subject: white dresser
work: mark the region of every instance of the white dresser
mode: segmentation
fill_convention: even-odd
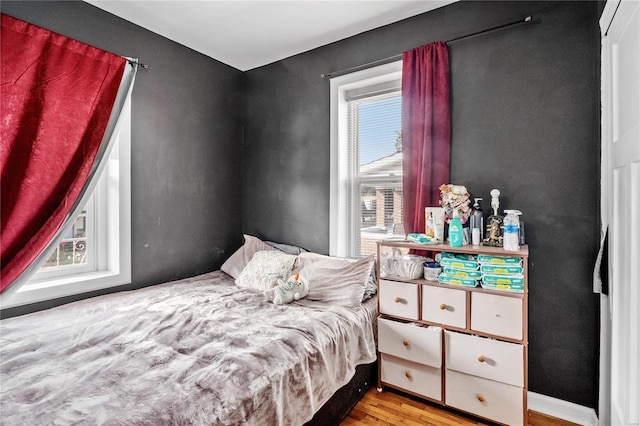
[[[505,251],[501,248],[474,246],[455,248],[445,245],[432,245],[424,246],[411,243],[380,241],[378,245],[379,308],[378,329],[379,376],[378,390],[382,391],[385,386],[392,387],[434,402],[503,424],[525,425],[527,408],[527,338],[528,246],[522,246],[518,252]],[[381,275],[381,259],[410,249],[477,255],[481,254],[505,257],[517,257],[523,261],[524,290],[520,292],[439,283],[422,279],[408,279]]]

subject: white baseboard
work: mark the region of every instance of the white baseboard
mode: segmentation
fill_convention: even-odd
[[[566,401],[529,391],[528,394],[528,409],[560,419],[572,422],[580,425],[589,426],[598,426],[599,421],[594,408],[590,408]]]

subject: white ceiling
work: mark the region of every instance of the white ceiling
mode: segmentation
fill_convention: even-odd
[[[278,1],[264,0],[252,1],[240,0],[232,1],[104,0],[84,0],[89,3],[242,71],[253,69],[315,48],[449,4],[456,0],[402,0],[310,1],[302,0]]]

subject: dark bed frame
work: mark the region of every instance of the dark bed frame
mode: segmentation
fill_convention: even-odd
[[[357,365],[355,374],[351,381],[341,388],[328,400],[305,426],[338,426],[347,417],[349,413],[367,391],[377,380],[377,361],[370,364]]]

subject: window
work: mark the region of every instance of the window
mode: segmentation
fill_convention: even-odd
[[[87,265],[89,261],[87,254],[92,251],[87,249],[87,210],[86,206],[72,226],[58,246],[52,251],[47,260],[41,268],[41,272],[56,271],[65,271],[65,268],[72,267],[78,268]]]
[[[42,301],[129,283],[131,274],[130,247],[130,215],[130,153],[131,125],[130,98],[123,107],[122,120],[118,134],[107,163],[92,194],[80,215],[65,234],[60,244],[54,249],[38,272],[3,304],[4,308]]]
[[[331,79],[331,191],[330,250],[333,255],[357,257],[375,253],[375,241],[393,236],[404,235],[402,207],[402,146],[401,123],[401,61]]]

